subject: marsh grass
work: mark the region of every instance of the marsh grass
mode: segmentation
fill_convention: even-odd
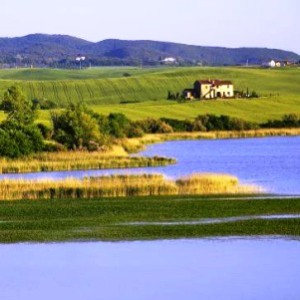
[[[146,175],[118,175],[98,177],[92,177],[81,179],[77,179],[71,178],[57,181],[51,180],[41,180],[37,181],[27,180],[9,180],[7,179],[0,181],[0,200],[16,200],[27,199],[31,200],[44,199],[87,199],[101,197],[155,196],[171,195],[228,194],[241,194],[260,193],[259,188],[252,186],[245,186],[240,184],[237,178],[229,175],[205,174],[200,174],[174,181],[166,179],[163,175]]]
[[[12,160],[4,159],[0,160],[0,174],[17,173],[43,172],[56,171],[87,170],[96,169],[105,169],[128,168],[164,166],[176,163],[176,160],[157,156],[153,157],[130,157],[122,147],[115,146],[112,151],[104,152],[99,151],[97,152],[74,151],[51,153],[44,153],[36,154],[25,159]]]
[[[176,183],[179,189],[178,191],[179,195],[188,195],[226,194],[241,194],[257,192],[263,191],[257,187],[248,185],[241,185],[237,177],[225,174],[196,174],[177,180]]]
[[[284,128],[280,129],[273,128],[269,129],[258,129],[254,130],[232,131],[221,131],[199,132],[183,132],[163,134],[158,134],[152,135],[152,140],[155,141],[184,140],[201,139],[219,139],[242,138],[249,138],[262,137],[285,136],[296,136],[300,135],[300,128]],[[151,137],[145,137],[144,140],[147,144],[147,140],[151,141]]]
[[[151,197],[137,197],[80,199],[50,200],[27,200],[14,202],[0,201],[0,243],[30,242],[106,240],[113,241],[188,238],[195,238],[207,236],[276,235],[300,236],[300,219],[270,220],[256,220],[217,224],[194,225],[154,226],[127,226],[126,223],[139,222],[173,222],[192,221],[210,218],[221,218],[245,216],[300,214],[300,199],[268,199],[250,200],[241,196],[230,196],[231,200],[223,196],[155,196]]]

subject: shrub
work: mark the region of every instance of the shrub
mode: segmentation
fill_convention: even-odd
[[[261,125],[262,127],[267,128],[295,128],[300,127],[300,115],[294,114],[286,114],[288,115],[284,115],[281,120],[270,120],[267,122]]]
[[[42,135],[39,129],[35,125],[27,126],[21,126],[14,122],[8,121],[1,124],[0,133],[0,155],[11,158],[16,158],[28,155],[32,153],[42,151],[44,146],[43,139]]]
[[[192,131],[193,129],[193,124],[191,121],[187,120],[181,120],[165,118],[161,118],[160,120],[171,126],[174,132]]]
[[[26,98],[22,92],[19,87],[13,86],[4,93],[4,98],[1,104],[2,109],[8,114],[8,120],[18,123],[20,125],[28,125],[33,123],[36,117],[35,113],[35,109],[33,103]]]
[[[151,119],[147,119],[142,121],[137,121],[136,124],[141,127],[144,132],[147,133],[169,133],[173,132],[173,128],[168,124],[161,120]]]
[[[140,137],[144,136],[144,132],[140,126],[134,126],[134,123],[129,129],[127,135],[128,138]]]
[[[39,99],[36,98],[32,100],[34,108],[39,109],[46,110],[50,109],[54,109],[58,107],[57,103],[51,100],[45,99],[47,98]]]
[[[254,129],[258,128],[258,125],[238,118],[234,118],[229,116],[224,115],[218,116],[210,114],[205,114],[207,115],[199,116],[197,117],[194,122],[194,129],[195,131],[198,127],[203,132],[205,128],[207,131],[228,130],[245,130]]]
[[[67,151],[67,148],[63,145],[59,143],[52,141],[50,142],[48,142],[44,144],[44,146],[43,151],[50,152],[62,152]]]
[[[52,113],[51,118],[53,123],[54,133],[53,138],[58,142],[64,145],[69,149],[87,148],[91,141],[96,142],[100,141],[100,133],[98,124],[96,119],[91,116],[88,111],[86,111],[84,107],[80,105],[72,105],[64,112],[59,114],[55,113]]]
[[[51,139],[51,138],[53,134],[53,130],[44,124],[40,123],[38,123],[37,126],[42,134],[43,138],[46,139]]]
[[[131,126],[131,122],[130,121],[124,114],[118,113],[112,113],[108,116],[109,128],[109,134],[117,138],[122,138],[127,137],[128,133],[129,130]]]

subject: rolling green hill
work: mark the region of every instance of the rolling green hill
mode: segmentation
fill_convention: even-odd
[[[300,113],[300,68],[272,69],[236,68],[212,68],[187,67],[183,68],[98,68],[80,71],[43,69],[0,71],[0,95],[11,85],[19,85],[27,96],[32,99],[40,99],[44,98],[55,101],[61,108],[71,102],[85,103],[101,113],[122,112],[134,119],[139,119],[147,117],[171,117],[183,119],[192,118],[203,113],[227,114],[253,121],[263,121],[273,118],[279,118],[286,113]],[[255,100],[239,100],[196,101],[182,104],[175,101],[166,101],[168,91],[180,92],[185,88],[191,87],[196,79],[227,79],[233,81],[236,90],[255,90],[261,97]],[[42,114],[46,119],[46,113]]]

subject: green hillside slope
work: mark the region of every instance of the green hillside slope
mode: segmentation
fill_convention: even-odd
[[[27,96],[32,99],[40,99],[45,98],[56,102],[62,107],[71,102],[79,102],[91,105],[96,110],[103,113],[118,111],[123,112],[133,119],[143,118],[148,116],[157,117],[168,117],[191,118],[201,113],[210,113],[234,115],[250,120],[265,120],[271,118],[278,118],[284,114],[293,112],[300,113],[300,68],[271,69],[237,68],[198,68],[158,68],[148,69],[126,68],[103,68],[79,71],[51,70],[17,70],[0,72],[0,94],[3,94],[8,87],[15,84],[19,85]],[[205,101],[179,104],[174,101],[166,101],[168,91],[179,92],[188,87],[192,87],[194,81],[198,79],[212,79],[214,78],[232,80],[237,90],[255,90],[261,97],[255,100],[247,100]],[[125,78],[124,73],[132,75]]]

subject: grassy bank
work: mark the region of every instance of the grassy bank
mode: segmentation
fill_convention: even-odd
[[[271,137],[278,136],[287,137],[300,136],[300,128],[287,128],[285,129],[262,129],[242,131],[222,131],[200,132],[178,132],[174,133],[154,134],[148,134],[140,138],[135,138],[123,140],[122,143],[123,147],[130,152],[134,152],[138,151],[142,149],[147,145],[155,143],[170,141],[185,140],[218,139],[245,138],[254,138]]]
[[[236,177],[228,175],[218,174],[197,174],[174,181],[166,179],[163,175],[157,175],[119,175],[98,177],[79,179],[51,180],[41,180],[37,181],[25,180],[4,180],[0,181],[0,200],[12,200],[29,199],[33,200],[40,199],[75,199],[82,198],[87,199],[101,197],[119,197],[177,195],[216,194],[236,194],[257,193],[260,191],[258,187],[252,186],[241,185]]]
[[[162,157],[132,157],[127,154],[132,153],[142,150],[149,144],[168,141],[183,140],[217,139],[238,138],[268,137],[273,136],[296,136],[300,135],[300,128],[290,129],[263,129],[243,131],[227,131],[205,132],[189,132],[162,134],[149,134],[139,138],[121,139],[109,150],[92,152],[82,151],[54,152],[52,153],[48,152],[35,154],[25,159],[0,159],[0,174],[17,173],[60,171],[110,169],[148,167],[165,166],[176,163],[175,159]]]
[[[300,219],[272,220],[253,220],[228,223],[197,225],[175,225],[169,226],[151,225],[127,226],[126,223],[133,222],[163,222],[192,221],[209,218],[220,218],[244,216],[287,214],[300,214],[300,199],[249,200],[238,198],[231,200],[227,200],[221,197],[179,196],[175,197],[137,197],[108,199],[60,200],[46,200],[11,202],[0,202],[0,243],[6,243],[32,241],[44,242],[49,241],[95,240],[112,240],[116,241],[127,240],[167,239],[180,238],[195,238],[209,236],[271,235],[279,235],[300,236]]]

